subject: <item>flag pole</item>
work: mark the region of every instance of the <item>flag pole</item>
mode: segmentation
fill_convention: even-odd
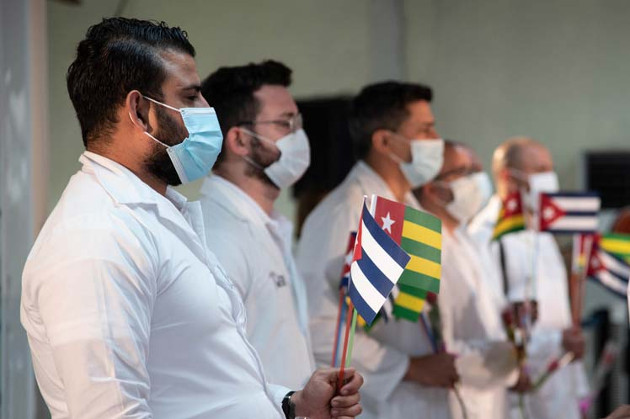
[[[343,385],[345,369],[346,365],[347,354],[349,341],[349,336],[351,325],[350,323],[353,317],[356,321],[356,311],[352,302],[350,300],[348,307],[348,314],[351,312],[353,316],[347,315],[346,318],[346,326],[345,331],[344,344],[342,352],[342,357],[340,366],[338,386],[339,391]]]
[[[354,339],[358,313],[357,313],[356,309],[353,309],[352,320],[352,322],[350,332],[348,351],[346,363],[346,367],[349,367],[352,359],[352,355],[354,343]]]
[[[331,365],[333,367],[337,366],[338,347],[340,342],[340,336],[342,331],[343,315],[343,310],[345,306],[344,301],[344,292],[342,288],[340,288],[339,293],[339,300],[337,322],[333,350]]]

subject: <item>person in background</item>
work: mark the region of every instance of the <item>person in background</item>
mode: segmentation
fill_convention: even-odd
[[[442,170],[435,179],[414,191],[422,207],[442,220],[442,272],[438,304],[441,316],[442,334],[447,351],[457,356],[456,365],[460,378],[459,389],[463,403],[463,407],[454,393],[449,396],[452,418],[485,419],[505,419],[507,412],[507,387],[515,384],[518,377],[517,364],[513,346],[507,340],[497,308],[497,299],[491,286],[495,281],[489,279],[498,275],[494,267],[466,233],[466,225],[488,200],[492,191],[490,179],[480,166],[478,159],[472,150],[458,143],[446,140]]]
[[[539,192],[553,192],[558,190],[558,180],[553,168],[553,161],[547,148],[541,143],[530,138],[519,137],[507,140],[496,149],[493,156],[493,172],[497,193],[469,225],[469,232],[480,246],[490,246],[496,266],[502,277],[502,289],[507,302],[518,303],[532,297],[537,303],[537,319],[531,331],[531,338],[526,348],[528,373],[532,380],[541,375],[550,361],[566,352],[573,352],[577,361],[583,356],[585,343],[580,329],[572,325],[569,303],[567,272],[557,244],[551,234],[527,230],[506,235],[496,242],[491,242],[491,238],[501,205],[501,200],[513,192],[522,191],[526,218],[531,219],[537,205]],[[554,373],[539,391],[527,393],[525,399],[527,408],[536,419],[580,418],[579,399],[587,394],[586,376],[582,364],[578,361]],[[531,281],[534,253],[536,270],[535,281]],[[518,412],[513,409],[513,417],[518,417]],[[516,405],[516,395],[511,404]]]
[[[357,228],[364,195],[370,196],[374,194],[418,208],[419,204],[410,190],[429,181],[440,171],[443,157],[443,142],[437,134],[431,108],[432,92],[430,88],[416,84],[390,81],[370,85],[364,88],[354,100],[350,123],[355,152],[359,160],[343,182],[326,197],[307,218],[303,228],[297,254],[298,267],[306,283],[311,319],[311,332],[316,360],[321,364],[331,364],[337,313],[338,287],[349,234]],[[382,418],[422,417],[428,419],[449,418],[447,391],[458,379],[454,364],[454,356],[446,353],[433,354],[429,339],[421,330],[419,324],[406,321],[393,321],[386,324],[380,322],[368,333],[358,330],[356,335],[352,362],[366,378],[366,384],[362,393],[366,417],[375,416]]]
[[[289,220],[274,210],[274,204],[283,189],[290,187],[302,176],[310,162],[309,141],[302,127],[301,117],[296,104],[288,89],[291,83],[291,70],[283,64],[275,61],[265,61],[258,64],[219,68],[202,83],[202,94],[216,110],[224,137],[222,150],[213,169],[214,174],[206,178],[201,188],[201,203],[204,219],[206,241],[211,251],[218,257],[244,302],[248,319],[247,336],[259,354],[267,375],[271,381],[296,389],[306,382],[315,368],[310,341],[306,293],[292,255],[293,226]]]
[[[222,136],[216,115],[201,94],[194,49],[181,28],[137,19],[109,18],[89,28],[67,73],[67,87],[78,118],[86,151],[79,157],[83,167],[73,177],[39,235],[24,267],[20,319],[27,333],[38,385],[54,419],[139,418],[292,418],[296,416],[319,418],[355,416],[361,412],[358,390],[363,379],[350,369],[350,381],[338,390],[336,369],[316,371],[299,392],[268,383],[257,353],[246,337],[244,308],[240,296],[213,253],[206,247],[200,204],[190,203],[170,187],[199,179],[210,171],[221,149]]]

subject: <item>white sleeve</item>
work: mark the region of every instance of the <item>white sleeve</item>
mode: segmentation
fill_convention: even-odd
[[[282,409],[282,402],[285,396],[291,391],[296,391],[301,389],[290,389],[286,387],[280,385],[272,384],[267,384],[268,388],[271,398],[274,402],[275,405]]]
[[[47,258],[40,269],[29,273],[31,282],[36,286],[36,300],[51,348],[56,368],[64,387],[66,403],[71,417],[86,419],[97,418],[152,418],[148,403],[150,392],[150,380],[146,365],[148,354],[152,309],[156,294],[156,271],[147,254],[156,250],[147,248],[148,241],[140,240],[129,225],[122,227],[113,223],[109,228],[77,227],[51,237],[45,249],[51,249],[41,258]]]
[[[350,232],[356,229],[359,214],[347,208],[339,208],[328,216],[308,219],[303,230],[298,250],[297,263],[308,292],[310,319],[310,328],[315,359],[320,366],[331,366],[338,309],[338,287],[346,249]],[[377,400],[386,400],[402,380],[408,368],[410,358],[406,354],[382,343],[357,329],[355,337],[352,363],[366,380],[361,392]]]

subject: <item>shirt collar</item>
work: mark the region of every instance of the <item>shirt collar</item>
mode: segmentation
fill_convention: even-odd
[[[397,200],[390,188],[383,178],[366,163],[362,160],[359,160],[352,169],[353,175],[359,182],[363,190],[376,194],[393,201],[397,201]],[[410,191],[405,194],[403,203],[413,208],[421,210],[420,204],[411,191]]]
[[[128,169],[115,161],[103,156],[86,150],[78,159],[83,166],[82,171],[94,173],[93,174],[99,183],[116,202],[120,204],[146,204],[165,205],[168,201],[175,206],[180,212],[187,206],[187,199],[169,186],[164,197],[144,182]]]

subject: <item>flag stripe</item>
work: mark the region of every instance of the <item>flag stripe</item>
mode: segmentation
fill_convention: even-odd
[[[497,238],[503,235],[511,232],[520,230],[524,229],[524,219],[523,215],[516,215],[510,217],[506,219],[500,220],[497,224],[495,228],[494,234],[494,238]]]
[[[546,231],[553,232],[555,231],[560,232],[592,232],[597,230],[598,224],[597,217],[593,216],[583,217],[569,216],[565,216],[551,223],[550,224]]]
[[[435,278],[439,280],[441,277],[441,263],[436,263],[430,260],[413,255],[412,254],[410,260],[405,269],[408,270],[431,277]]]
[[[362,249],[371,253],[371,258],[378,261],[382,271],[390,278],[398,278],[397,267],[404,268],[408,260],[408,256],[404,250],[398,246],[396,242],[388,236],[386,232],[377,224],[370,214],[363,218],[362,245]]]
[[[436,217],[430,214],[420,211],[414,209],[406,205],[405,215],[404,216],[405,220],[409,222],[414,224],[423,226],[441,235],[441,221]]]
[[[415,223],[405,220],[403,226],[403,231],[402,236],[413,240],[422,242],[428,245],[437,249],[441,249],[441,233],[437,232],[433,230]]]
[[[400,293],[405,293],[419,298],[426,299],[427,293],[427,291],[416,287],[414,286],[410,286],[403,284],[402,285],[399,281],[396,287]]]
[[[396,305],[410,310],[420,312],[424,304],[424,300],[411,295],[405,293],[401,293],[395,300]]]
[[[630,274],[630,267],[622,261],[611,255],[601,250],[598,255],[601,261],[604,268],[627,281]]]
[[[352,284],[349,288],[349,296],[359,311],[366,321],[370,322],[366,316],[364,311],[360,309],[354,297],[358,295],[366,304],[374,314],[378,312],[385,300],[385,298],[372,284],[363,272],[357,263],[353,263],[351,269]]]
[[[617,277],[605,271],[601,271],[591,278],[598,282],[610,291],[624,298],[627,296],[627,290],[628,286],[627,282],[622,281]]]
[[[356,262],[359,266],[363,274],[368,277],[371,284],[382,296],[386,298],[390,292],[394,284],[389,277],[387,277],[371,259],[367,251],[363,249],[362,258]],[[398,277],[402,273],[402,269],[399,269]]]
[[[403,237],[401,241],[401,246],[407,253],[430,260],[437,263],[441,263],[441,251],[436,248],[420,242],[404,237]]]
[[[579,196],[571,196],[547,194],[553,201],[553,203],[566,212],[574,211],[581,212],[590,212],[594,213],[599,211],[600,205],[600,198],[596,196],[589,196],[585,197]]]
[[[427,291],[435,293],[439,293],[440,285],[440,280],[435,278],[431,277],[408,270],[405,270],[400,278],[398,282],[400,285],[404,285],[418,288],[423,289]]]
[[[624,239],[612,237],[608,237],[604,236],[601,240],[601,247],[607,251],[613,253],[624,255],[630,255],[630,242],[628,239]]]
[[[363,298],[362,292],[359,292],[357,287],[354,286],[355,280],[355,276],[353,271],[352,280],[353,285],[349,289],[348,294],[352,301],[355,308],[360,315],[367,323],[371,323],[374,319],[376,317],[377,311],[373,310],[372,306]],[[368,280],[364,278],[366,282]]]
[[[412,310],[410,310],[400,306],[395,306],[393,310],[393,314],[395,317],[405,319],[413,322],[417,322],[419,318],[419,312],[416,312]]]

